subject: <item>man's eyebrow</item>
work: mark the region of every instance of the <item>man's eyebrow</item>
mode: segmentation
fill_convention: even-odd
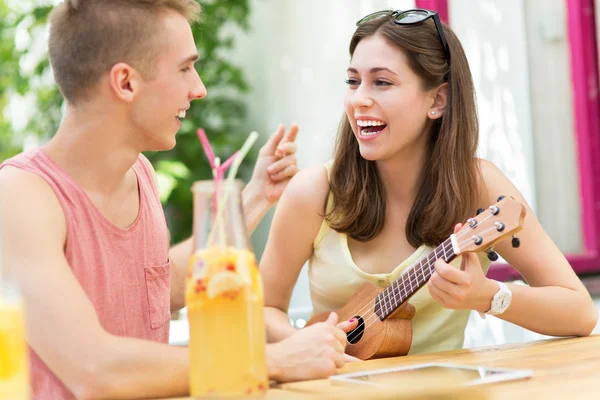
[[[196,62],[198,60],[199,56],[198,54],[193,54],[185,59],[185,60],[181,62],[181,65],[188,64],[186,63],[192,62]]]
[[[378,72],[385,71],[389,72],[395,75],[397,75],[396,73],[389,69],[385,67],[374,67],[369,70],[369,73],[373,74]],[[356,73],[357,75],[358,71],[355,69],[353,68],[349,68],[348,67],[347,72]]]

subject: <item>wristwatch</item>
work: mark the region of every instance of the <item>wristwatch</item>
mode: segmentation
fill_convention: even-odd
[[[497,281],[499,289],[493,297],[491,302],[491,306],[489,310],[484,314],[492,315],[496,315],[501,314],[507,310],[511,303],[512,297],[512,293],[510,289],[502,282]]]

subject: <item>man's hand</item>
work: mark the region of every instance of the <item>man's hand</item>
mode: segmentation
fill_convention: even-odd
[[[248,185],[255,187],[259,195],[262,195],[267,201],[269,205],[274,205],[279,199],[290,180],[298,171],[297,161],[295,153],[297,147],[295,141],[298,131],[298,124],[292,124],[287,135],[285,135],[285,127],[281,123],[264,146],[260,150],[259,155],[253,173],[252,178]]]
[[[287,135],[285,135],[285,128],[281,124],[261,149],[250,181],[242,193],[243,208],[248,232],[252,233],[260,221],[271,207],[278,201],[290,180],[298,171],[296,156],[296,138],[299,127],[293,123]]]
[[[346,334],[357,326],[357,319],[351,322],[347,321],[338,324],[338,315],[332,312],[327,321],[315,324],[301,330],[284,340],[267,346],[267,359],[270,377],[278,381],[292,381],[324,378],[333,374],[348,361],[355,359],[345,354],[346,341]]]

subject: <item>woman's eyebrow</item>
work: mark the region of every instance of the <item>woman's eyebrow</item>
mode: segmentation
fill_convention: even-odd
[[[385,71],[392,73],[392,74],[397,76],[397,74],[388,68],[384,67],[374,67],[369,70],[369,73],[373,74],[378,72]],[[355,73],[359,73],[358,72],[355,68],[351,68],[351,67],[347,69],[347,72]]]

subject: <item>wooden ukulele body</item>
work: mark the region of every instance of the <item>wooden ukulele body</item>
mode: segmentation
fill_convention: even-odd
[[[356,317],[359,321],[357,328],[347,334],[348,342],[346,349],[346,353],[363,360],[406,355],[410,349],[412,342],[412,319],[415,314],[415,308],[407,302],[400,306],[384,320],[380,320],[375,311],[375,300],[377,296],[384,289],[366,282],[350,299],[346,305],[336,312],[339,317],[339,321],[348,320]],[[316,315],[308,321],[307,326],[319,322],[326,321],[331,312],[324,312]]]

